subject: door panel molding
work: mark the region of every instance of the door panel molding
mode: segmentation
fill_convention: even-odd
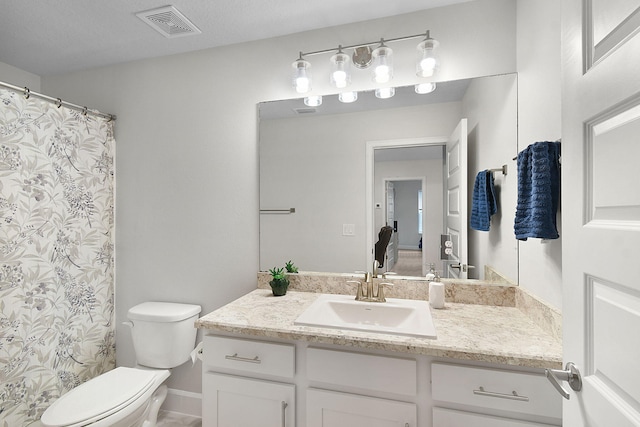
[[[640,31],[640,6],[631,12],[612,29],[605,29],[603,33],[597,30],[598,23],[595,22],[594,14],[594,9],[605,10],[610,0],[583,0],[583,26],[584,32],[583,36],[584,44],[584,72],[586,72],[605,58],[610,55],[632,38]]]
[[[630,230],[640,230],[640,193],[633,191],[618,191],[621,183],[640,182],[640,170],[637,166],[637,160],[640,156],[640,144],[637,144],[637,136],[640,132],[640,94],[602,111],[585,123],[585,201],[584,224],[591,227],[620,228]]]

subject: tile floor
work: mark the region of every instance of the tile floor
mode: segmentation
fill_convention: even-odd
[[[202,423],[201,418],[193,417],[182,414],[160,410],[158,417],[157,427],[201,427]]]

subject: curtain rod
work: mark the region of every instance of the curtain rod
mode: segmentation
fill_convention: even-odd
[[[0,81],[0,86],[13,90],[18,93],[22,93],[27,99],[31,96],[45,100],[56,104],[59,109],[62,106],[78,111],[85,115],[90,114],[107,119],[110,121],[116,121],[116,115],[103,113],[96,110],[89,110],[87,107],[74,104],[64,101],[59,98],[55,98],[36,92],[31,91],[28,87],[24,87],[24,88]]]

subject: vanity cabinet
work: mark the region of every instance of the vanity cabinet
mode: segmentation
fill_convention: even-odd
[[[487,364],[455,364],[453,360],[372,350],[360,350],[334,345],[315,345],[303,340],[274,342],[233,335],[225,336],[209,334],[204,337],[203,360],[203,427],[473,427],[545,427],[561,425],[561,399],[540,371],[522,370]]]
[[[202,407],[203,427],[294,427],[296,414],[295,401],[295,387],[293,380],[295,369],[295,345],[208,335],[204,338],[203,351],[203,403]]]

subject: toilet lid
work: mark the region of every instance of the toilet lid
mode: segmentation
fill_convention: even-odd
[[[161,371],[145,370],[123,367],[119,367],[86,382],[70,391],[57,400],[46,410],[41,419],[42,424],[49,426],[68,426],[88,421],[92,422],[98,419],[103,418],[125,407],[154,385],[156,379]]]

